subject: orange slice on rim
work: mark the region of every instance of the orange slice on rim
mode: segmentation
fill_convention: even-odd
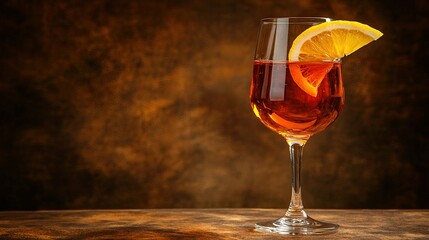
[[[349,55],[369,43],[376,40],[383,35],[381,32],[367,25],[353,21],[336,20],[319,24],[311,27],[302,32],[294,41],[289,51],[289,62],[316,62],[327,61],[329,62],[338,61],[345,56]],[[327,72],[334,66],[330,64],[311,64],[303,65],[293,65],[290,68],[291,74],[294,80],[301,89],[313,97],[317,96],[317,89]],[[303,68],[302,66],[308,66]]]

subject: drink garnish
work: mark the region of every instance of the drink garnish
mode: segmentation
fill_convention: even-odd
[[[345,56],[349,55],[369,43],[376,40],[383,35],[381,32],[365,24],[353,21],[336,20],[334,21],[326,22],[310,27],[300,34],[293,42],[288,54],[289,62],[312,62],[329,61],[333,62],[338,61]],[[311,96],[316,97],[318,87],[326,74],[330,70],[329,65],[321,65],[322,67],[307,69],[302,69],[298,64],[291,67],[290,71],[295,82],[300,88]]]

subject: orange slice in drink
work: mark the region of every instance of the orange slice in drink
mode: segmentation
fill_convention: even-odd
[[[381,32],[367,25],[358,22],[350,21],[337,20],[319,24],[311,27],[302,32],[294,41],[289,51],[289,62],[305,62],[338,61],[345,56],[349,55],[360,48],[377,39],[383,35]],[[293,79],[302,90],[312,96],[317,96],[317,89],[320,83],[326,74],[330,69],[329,65],[323,65],[316,67],[317,65],[311,64],[309,69],[296,66],[290,68]]]
[[[292,62],[288,64],[291,75],[294,81],[303,91],[312,96],[316,97],[318,92],[318,88],[320,84],[326,75],[333,67],[334,63],[324,62]]]

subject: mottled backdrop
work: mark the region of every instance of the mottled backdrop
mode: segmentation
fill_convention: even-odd
[[[193,207],[286,207],[290,197],[290,170],[287,147],[283,139],[263,126],[250,109],[248,98],[254,48],[260,18],[276,16],[328,16],[336,19],[357,20],[371,25],[386,34],[380,39],[344,60],[343,68],[347,98],[344,111],[330,129],[311,138],[305,149],[303,171],[303,188],[304,206],[311,208],[429,208],[429,200],[428,80],[429,5],[427,1],[368,1],[269,0],[99,1],[5,1],[0,1],[0,209],[150,208]]]

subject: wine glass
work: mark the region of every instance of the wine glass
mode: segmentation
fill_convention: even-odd
[[[270,18],[262,19],[259,31],[259,35],[254,59],[253,76],[251,84],[250,95],[251,106],[255,114],[264,125],[284,137],[289,146],[290,156],[292,167],[292,194],[290,204],[284,216],[279,219],[269,222],[257,223],[255,227],[257,230],[283,234],[324,234],[336,232],[339,225],[317,221],[308,216],[303,207],[301,195],[301,183],[300,172],[304,145],[311,136],[327,128],[338,116],[344,104],[344,93],[342,81],[340,61],[328,61],[294,62],[288,61],[288,53],[294,39],[308,27],[332,20],[328,18],[312,17],[291,17],[289,18]],[[318,83],[310,82],[304,85],[314,89],[313,93],[302,86],[302,81],[310,80],[319,77]]]

